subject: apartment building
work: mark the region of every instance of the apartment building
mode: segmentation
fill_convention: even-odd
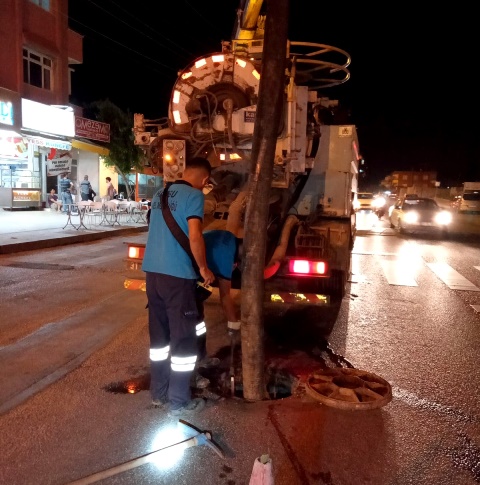
[[[438,186],[436,171],[394,171],[383,180],[380,184],[387,190],[389,190],[400,195],[411,194],[415,193],[420,196],[429,197],[433,196]]]
[[[109,174],[115,181],[116,175],[102,165],[101,156],[109,152],[96,141],[109,141],[109,126],[94,126],[82,117],[82,109],[69,103],[71,80],[75,67],[83,62],[83,37],[68,27],[68,0],[3,0],[0,12],[0,138],[0,206],[5,209],[40,208],[44,206],[48,192],[54,187],[58,193],[58,180],[62,173],[68,172],[72,180],[79,183],[87,174],[95,190],[99,191],[100,180]]]

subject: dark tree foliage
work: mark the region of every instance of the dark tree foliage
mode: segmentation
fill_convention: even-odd
[[[127,112],[122,111],[119,107],[107,99],[98,101],[92,103],[85,108],[85,115],[90,119],[110,124],[110,142],[102,144],[109,150],[109,155],[105,156],[104,161],[106,166],[113,167],[122,177],[125,182],[128,198],[134,189],[128,184],[128,175],[130,172],[142,169],[144,156],[142,150],[134,144],[133,123],[133,115]]]

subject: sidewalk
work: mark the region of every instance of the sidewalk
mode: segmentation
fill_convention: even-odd
[[[11,211],[0,209],[0,254],[7,254],[83,242],[97,240],[102,238],[134,232],[143,232],[147,230],[147,225],[143,223],[124,223],[120,226],[93,226],[88,229],[81,228],[77,230],[70,225],[64,229],[67,222],[67,215],[62,213],[54,212],[48,210],[40,211]]]

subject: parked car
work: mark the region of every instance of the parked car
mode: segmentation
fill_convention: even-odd
[[[399,199],[391,209],[389,216],[390,222],[390,227],[396,229],[399,233],[408,232],[430,232],[434,231],[439,232],[445,236],[448,234],[448,227],[452,220],[452,216],[450,212],[441,208],[434,199],[428,198],[409,198]]]

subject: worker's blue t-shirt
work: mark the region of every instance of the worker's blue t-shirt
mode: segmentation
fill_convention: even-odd
[[[200,276],[196,274],[189,256],[177,241],[164,221],[161,206],[161,197],[164,189],[160,189],[154,196],[151,203],[151,209],[149,230],[142,267],[142,271],[160,273],[186,279],[196,279]],[[188,219],[197,218],[203,220],[204,210],[204,196],[202,191],[194,188],[188,183],[184,181],[177,181],[169,186],[169,207],[174,218],[188,237]]]
[[[220,277],[224,279],[231,280],[232,274],[234,268],[235,258],[237,247],[236,236],[231,232],[224,230],[210,230],[203,233],[205,244],[207,265],[216,277]]]

